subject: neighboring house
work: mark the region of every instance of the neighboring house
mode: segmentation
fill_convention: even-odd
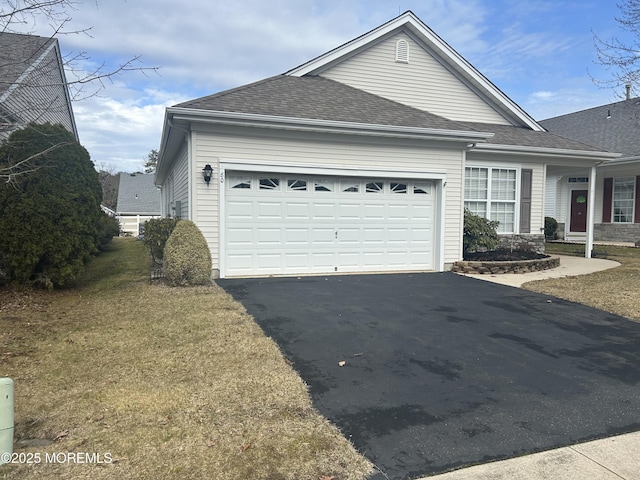
[[[136,235],[143,233],[143,225],[148,220],[159,217],[161,213],[160,200],[160,192],[154,183],[154,175],[137,173],[133,174],[121,173],[118,194],[116,213],[121,225],[121,230],[125,233]]]
[[[627,98],[626,100],[544,120],[539,123],[553,133],[594,145],[601,149],[621,153],[620,158],[603,162],[597,168],[597,181],[595,185],[594,239],[602,241],[635,242],[640,240],[640,98]],[[557,168],[548,168],[545,215],[555,218],[559,224],[559,237],[568,240],[584,240],[586,228],[585,219],[588,206],[586,202],[590,179],[583,172]]]
[[[2,32],[0,36],[0,140],[7,138],[11,132],[31,122],[61,124],[78,139],[78,135],[72,109],[59,46],[57,39]]]
[[[615,157],[594,147],[549,133],[409,11],[381,26],[286,73],[167,108],[155,181],[162,188],[162,213],[194,220],[206,237],[212,255],[214,276],[294,275],[307,273],[446,270],[462,257],[463,208],[500,221],[500,232],[507,241],[529,242],[543,249],[544,185],[548,165],[579,169],[590,176],[596,163]]]

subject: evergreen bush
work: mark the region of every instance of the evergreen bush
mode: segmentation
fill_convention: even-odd
[[[178,286],[207,285],[211,280],[212,262],[209,247],[200,229],[192,222],[188,220],[179,220],[166,243],[164,251],[164,270],[165,276],[171,285]]]
[[[149,220],[144,224],[144,237],[143,242],[149,250],[154,262],[158,264],[162,264],[164,256],[164,251],[166,243],[179,220],[175,218],[158,218]]]
[[[545,221],[544,228],[545,238],[551,240],[555,240],[558,226],[558,222],[554,218],[550,217],[545,217]]]
[[[60,125],[31,125],[15,132],[0,146],[0,169],[9,169],[20,163],[28,165],[28,171],[14,177],[11,181],[0,183],[0,250],[3,260],[3,267],[10,280],[19,283],[32,283],[48,287],[63,286],[72,283],[83,270],[85,261],[98,251],[101,244],[106,240],[105,231],[101,226],[103,213],[100,208],[102,193],[98,175],[87,151],[76,141],[74,136]]]
[[[494,250],[500,245],[500,239],[496,231],[499,225],[499,221],[492,221],[474,214],[466,208],[464,214],[463,250],[465,257],[470,253],[481,251]]]

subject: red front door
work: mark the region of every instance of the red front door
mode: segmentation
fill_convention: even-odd
[[[570,232],[586,232],[587,220],[587,204],[588,190],[571,190],[571,209],[570,228]]]

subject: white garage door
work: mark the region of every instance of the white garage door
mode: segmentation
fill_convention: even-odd
[[[225,209],[224,276],[413,270],[432,270],[434,263],[434,184],[427,180],[415,180],[338,177],[329,178],[264,173],[227,172],[225,184]]]

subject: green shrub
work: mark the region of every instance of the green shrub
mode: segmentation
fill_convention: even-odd
[[[544,228],[545,238],[551,240],[556,240],[556,234],[558,226],[558,222],[554,218],[550,217],[545,217],[545,221]]]
[[[60,125],[31,125],[15,132],[0,146],[0,170],[12,169],[19,165],[28,166],[22,174],[16,176],[9,182],[0,182],[0,249],[3,259],[3,269],[10,280],[19,283],[34,283],[48,288],[69,285],[84,269],[84,263],[92,255],[97,253],[100,245],[102,212],[100,208],[102,193],[98,175],[87,151],[75,140],[74,136]]]
[[[107,244],[111,241],[113,237],[116,237],[120,235],[120,224],[117,218],[111,216],[103,212],[100,218],[99,243],[99,249],[104,250]]]
[[[174,218],[158,218],[147,221],[144,226],[144,243],[148,249],[155,263],[160,264],[163,262],[165,246],[168,239],[176,226],[178,219]]]
[[[164,251],[164,270],[165,276],[171,285],[175,286],[206,285],[210,283],[212,266],[211,255],[206,240],[198,227],[192,222],[188,220],[180,220],[167,241]]]
[[[494,250],[500,245],[500,239],[496,230],[499,225],[499,221],[492,221],[474,214],[465,208],[464,215],[463,249],[465,257],[469,253],[476,252],[480,250]]]

